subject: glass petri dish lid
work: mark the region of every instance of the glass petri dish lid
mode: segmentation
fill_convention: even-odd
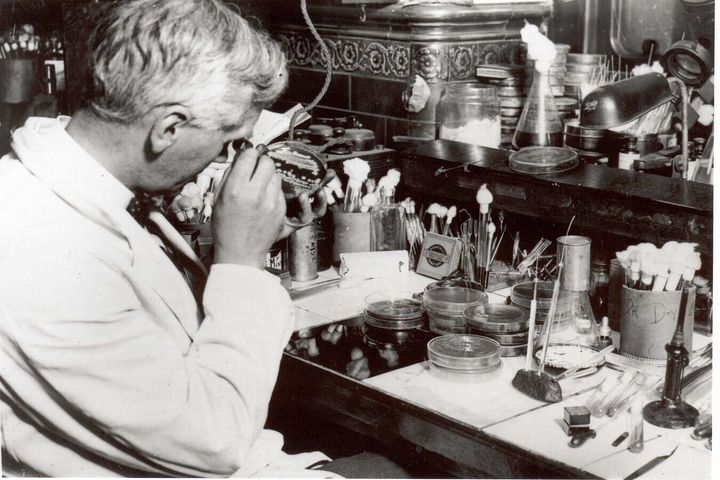
[[[523,148],[518,151],[511,154],[509,158],[509,166],[511,170],[521,173],[540,175],[547,174],[552,174],[564,172],[571,170],[577,166],[579,162],[577,153],[567,148],[547,146],[531,146]]]
[[[476,289],[458,286],[440,286],[442,287],[433,288],[425,291],[423,295],[423,302],[426,307],[433,308],[440,311],[453,312],[460,314],[469,306],[483,303],[488,304],[488,298],[486,294]]]
[[[528,329],[529,321],[524,311],[519,308],[511,305],[495,304],[488,304],[468,307],[464,312],[465,321],[470,327],[492,332],[505,333],[519,332]]]
[[[477,335],[467,334],[447,334],[430,340],[427,345],[428,360],[438,366],[453,370],[473,371],[479,373],[496,369],[501,361],[500,356],[500,345],[497,341]]]
[[[380,320],[387,320],[410,321],[422,318],[425,312],[425,308],[422,303],[414,299],[411,292],[391,292],[384,293],[374,293],[365,297],[366,310],[366,314]]]

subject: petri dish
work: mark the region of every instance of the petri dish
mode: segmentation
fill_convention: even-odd
[[[526,345],[528,340],[528,330],[514,333],[503,333],[491,332],[479,329],[469,326],[469,333],[480,335],[495,340],[502,346]]]
[[[414,320],[422,317],[425,312],[425,308],[422,303],[412,298],[412,292],[389,292],[385,293],[373,293],[365,298],[366,309],[366,313],[377,319],[398,320],[402,321],[409,320]]]
[[[527,345],[501,345],[500,352],[501,357],[510,357],[525,356],[527,349]]]
[[[571,170],[579,164],[577,153],[567,148],[548,146],[529,146],[512,153],[509,158],[509,166],[511,170],[522,173],[539,175],[561,173]]]
[[[488,304],[468,307],[464,312],[464,316],[466,323],[470,327],[492,332],[505,333],[511,333],[523,331],[528,329],[529,323],[527,315],[519,308],[511,305],[495,304]]]
[[[367,309],[364,316],[365,324],[378,329],[391,330],[398,331],[415,329],[423,326],[424,320],[422,314],[418,317],[403,319],[385,317],[373,315]]]
[[[301,142],[285,141],[268,145],[267,155],[273,160],[277,173],[281,176],[283,193],[287,199],[295,198],[303,193],[311,195],[320,188],[327,172],[327,168],[323,159],[314,151],[310,149]]]
[[[468,306],[488,303],[488,297],[484,292],[471,288],[456,286],[442,286],[426,290],[423,295],[423,302],[425,306],[439,311],[462,314]]]
[[[500,362],[500,345],[497,341],[477,335],[467,334],[447,334],[430,340],[427,345],[428,359],[436,365],[446,369],[471,371],[477,373],[481,373],[494,370]]]
[[[457,383],[470,384],[481,383],[489,381],[498,377],[501,371],[502,361],[500,361],[491,369],[478,372],[474,371],[467,371],[444,368],[429,360],[428,365],[430,374],[434,377],[442,381]]]

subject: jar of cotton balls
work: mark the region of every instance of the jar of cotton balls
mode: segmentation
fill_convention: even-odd
[[[458,83],[454,84],[448,84],[439,104],[439,137],[443,139],[452,140],[486,147],[497,148],[501,141],[500,101],[497,95],[496,87],[483,85],[479,83]]]

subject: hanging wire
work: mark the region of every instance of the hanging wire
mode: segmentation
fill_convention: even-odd
[[[332,78],[332,58],[331,53],[326,43],[325,43],[316,29],[308,13],[306,0],[300,0],[301,13],[313,36],[317,41],[320,46],[322,55],[326,68],[326,74],[324,83],[319,93],[308,105],[297,111],[292,115],[289,126],[289,140],[293,140],[295,126],[298,116],[307,112],[314,108],[324,96],[328,89]]]

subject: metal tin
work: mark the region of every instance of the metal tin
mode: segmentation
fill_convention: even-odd
[[[309,281],[318,277],[317,264],[318,266],[316,226],[314,222],[308,225],[295,231],[289,238],[289,269],[291,277],[294,281]]]
[[[437,366],[450,369],[470,371],[478,373],[494,370],[500,362],[500,344],[496,341],[482,336],[465,334],[449,334],[434,338],[427,345],[428,359]]]
[[[589,291],[590,273],[591,239],[587,237],[574,235],[570,235],[557,238],[557,263],[563,262],[564,266],[560,280],[560,285],[562,289],[575,292],[584,292]]]
[[[485,331],[503,333],[512,333],[527,330],[529,322],[527,317],[521,309],[510,305],[496,304],[490,304],[486,305],[474,306],[465,309],[464,314],[466,324],[473,328],[480,329]]]

